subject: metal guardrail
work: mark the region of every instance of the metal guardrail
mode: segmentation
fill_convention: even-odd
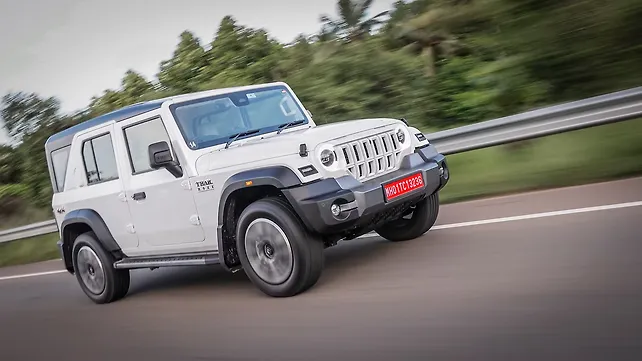
[[[642,117],[642,87],[627,90],[545,108],[530,111],[511,116],[437,132],[425,135],[429,141],[434,144],[438,151],[446,155],[464,152],[503,144],[576,130]],[[0,232],[0,243],[56,232],[57,228],[55,221],[51,220]]]
[[[57,226],[54,219],[42,222],[36,223],[20,227],[2,231],[0,231],[0,243],[8,242],[11,241],[30,237],[57,232]]]
[[[627,120],[642,116],[642,87],[623,91],[530,111],[506,117],[429,134],[425,135],[436,147],[443,154],[447,155],[535,138]]]

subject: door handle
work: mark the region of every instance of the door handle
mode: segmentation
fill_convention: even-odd
[[[132,195],[132,199],[137,201],[146,199],[146,193],[144,192],[137,192],[139,193],[135,193]]]

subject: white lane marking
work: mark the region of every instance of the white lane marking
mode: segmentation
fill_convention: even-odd
[[[558,216],[582,213],[601,211],[625,208],[642,206],[642,201],[637,201],[635,202],[631,202],[608,205],[589,207],[565,210],[531,214],[516,216],[498,218],[485,220],[465,222],[445,225],[441,225],[433,227],[434,230],[443,229],[467,227],[472,226],[489,224],[515,221]]]
[[[552,217],[566,215],[582,213],[601,211],[625,208],[636,207],[642,206],[642,201],[634,201],[636,202],[631,202],[608,205],[581,208],[564,210],[514,216],[475,221],[464,222],[451,224],[439,225],[434,226],[431,230],[440,230],[444,229],[468,227],[488,224],[508,222],[532,219],[548,217]],[[377,233],[368,233],[358,238],[363,238],[378,237]]]
[[[10,276],[0,277],[0,281],[7,280],[18,279],[25,278],[42,276],[56,274],[68,272],[65,270],[55,270],[57,271],[52,271],[36,273],[19,275]]]
[[[436,230],[467,227],[481,225],[532,219],[565,215],[591,212],[608,210],[635,207],[642,206],[642,201],[634,201],[636,202],[631,202],[608,205],[581,208],[548,212],[523,215],[482,220],[434,226],[431,230]],[[24,278],[42,276],[55,274],[66,273],[66,270],[58,270],[55,271],[0,277],[0,281],[7,280]],[[357,238],[363,238],[378,237],[377,233],[369,233]]]

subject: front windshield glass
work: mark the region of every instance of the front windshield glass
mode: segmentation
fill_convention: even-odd
[[[303,124],[309,122],[303,111],[297,104],[287,88],[280,86],[268,87],[210,97],[172,105],[170,109],[176,120],[184,138],[191,149],[199,149],[226,143],[240,133],[253,131],[253,136],[276,131],[292,121]]]

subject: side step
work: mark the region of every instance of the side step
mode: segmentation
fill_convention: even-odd
[[[218,252],[210,253],[207,253],[172,255],[148,257],[131,257],[125,258],[114,263],[114,268],[119,269],[153,268],[183,266],[191,266],[214,265],[220,263]]]

